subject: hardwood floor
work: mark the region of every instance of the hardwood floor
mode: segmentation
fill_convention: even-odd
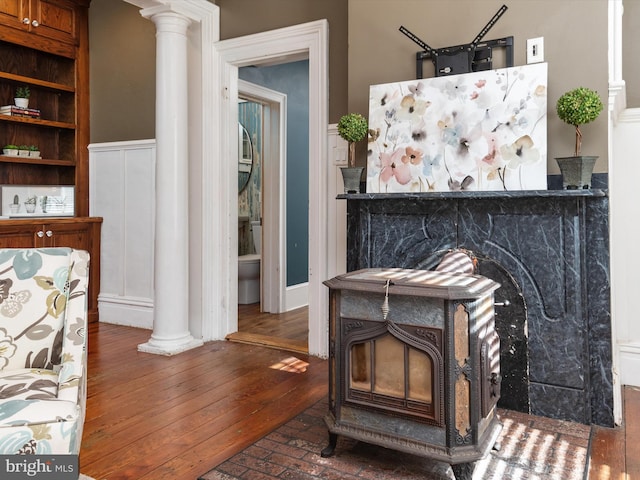
[[[292,357],[291,352],[226,341],[211,342],[202,347],[169,357],[137,352],[137,345],[148,340],[150,331],[133,328],[95,323],[89,327],[89,345],[87,414],[80,457],[81,472],[97,479],[193,480],[308,407],[327,394],[327,361],[303,355],[294,355],[298,359],[309,363],[306,371],[297,373],[271,367]]]
[[[151,331],[126,327],[94,323],[89,330],[90,347],[87,410],[80,460],[81,471],[99,480],[194,480],[310,406],[327,394],[327,361],[276,349],[228,341],[210,342],[199,348],[170,357],[137,352],[137,345],[147,341]],[[589,480],[632,480],[640,477],[640,388],[628,387],[624,389],[625,426],[613,429],[596,427],[592,438]],[[304,372],[298,370],[300,362],[309,364]]]
[[[228,335],[227,339],[233,341],[279,348],[298,353],[308,353],[308,307],[303,307],[281,314],[273,314],[260,312],[260,304],[238,305],[238,332]]]

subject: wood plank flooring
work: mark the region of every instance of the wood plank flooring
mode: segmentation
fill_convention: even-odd
[[[623,391],[624,419],[622,427],[610,428],[594,427],[591,444],[590,459],[589,480],[633,480],[640,479],[640,388],[627,386]]]
[[[298,353],[308,353],[308,307],[303,307],[281,314],[273,314],[260,312],[260,304],[238,305],[238,331],[227,336],[227,339],[232,341],[278,348]]]
[[[87,412],[80,458],[81,472],[97,479],[168,480],[195,479],[222,461],[250,444],[327,394],[327,361],[303,355],[294,355],[297,359],[309,363],[306,371],[297,373],[270,367],[291,359],[293,354],[275,349],[224,341],[207,343],[202,347],[169,357],[137,352],[137,345],[148,340],[150,331],[98,323],[90,325],[89,338],[90,343]]]
[[[150,331],[106,324],[94,323],[89,328],[90,343],[87,412],[80,458],[81,471],[99,480],[193,480],[279,426],[327,394],[327,361],[276,349],[228,341],[210,342],[199,348],[169,357],[138,352],[136,346],[149,340]],[[595,428],[592,441],[589,480],[628,480],[640,478],[640,389],[628,386],[624,391],[625,426],[615,429]],[[296,373],[296,360],[309,363],[305,372]]]

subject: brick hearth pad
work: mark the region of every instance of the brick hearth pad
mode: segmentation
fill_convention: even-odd
[[[415,479],[450,480],[454,478],[449,465],[423,458],[359,442],[343,437],[339,437],[335,455],[330,458],[321,458],[320,451],[328,444],[328,433],[322,418],[327,411],[327,401],[323,400],[267,435],[243,451],[219,465],[213,470],[201,476],[198,480],[312,480],[316,479],[333,480],[373,479],[378,480],[411,480]],[[503,427],[499,440],[500,447],[476,465],[474,480],[530,479],[549,480],[583,480],[586,471],[591,428],[586,425],[523,414],[518,412],[500,409],[498,413]]]

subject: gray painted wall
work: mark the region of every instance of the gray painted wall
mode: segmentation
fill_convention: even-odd
[[[435,48],[470,42],[504,2],[509,8],[485,39],[515,36],[516,65],[525,63],[526,38],[545,37],[545,56],[549,64],[549,169],[557,173],[553,158],[571,151],[573,140],[572,129],[555,118],[554,102],[564,91],[582,84],[597,90],[606,98],[608,67],[607,51],[608,31],[607,0],[395,0],[216,0],[221,15],[221,38],[225,39],[324,18],[329,20],[330,88],[329,122],[334,124],[347,111],[368,112],[368,85],[415,78],[416,46],[397,30],[403,24]],[[155,26],[140,16],[137,8],[120,0],[93,0],[90,7],[91,117],[91,142],[97,142],[154,138],[155,94]],[[624,73],[630,107],[640,106],[640,64],[637,60],[637,47],[639,43],[640,1],[626,0],[624,22]],[[584,151],[601,156],[595,171],[607,171],[607,116],[602,114],[597,121],[585,127]],[[363,151],[358,163],[366,163]]]

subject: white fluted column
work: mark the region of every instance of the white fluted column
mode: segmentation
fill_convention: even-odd
[[[159,354],[172,355],[202,345],[203,341],[194,339],[189,330],[189,260],[188,149],[188,94],[187,35],[190,19],[166,7],[153,7],[141,11],[142,15],[153,21],[156,26],[156,149],[155,245],[154,266],[154,321],[153,332],[149,341],[138,346],[139,351]]]

